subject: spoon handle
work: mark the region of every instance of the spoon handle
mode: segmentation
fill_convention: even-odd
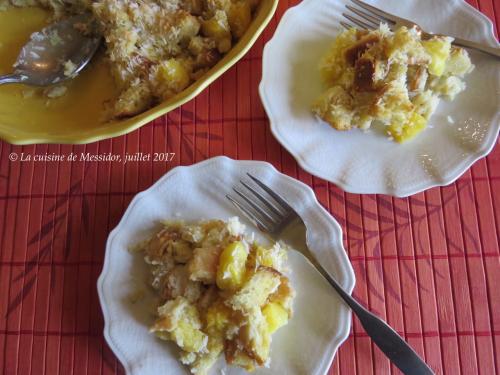
[[[20,75],[16,74],[7,74],[9,75],[0,76],[0,85],[4,84],[13,83],[20,83],[24,81],[24,77]]]

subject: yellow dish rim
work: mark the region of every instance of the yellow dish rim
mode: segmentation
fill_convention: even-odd
[[[58,135],[42,137],[32,137],[23,133],[14,134],[11,132],[7,132],[0,128],[0,138],[9,143],[15,145],[44,144],[86,144],[120,136],[131,132],[179,107],[189,101],[193,99],[230,68],[244,56],[254,44],[271,20],[275,13],[279,0],[262,0],[256,13],[254,20],[245,34],[231,50],[211,69],[207,73],[184,90],[172,98],[152,108],[145,112],[130,118],[119,120],[125,122],[124,126],[118,127],[115,131],[108,128],[92,128],[89,135],[82,134],[76,135]],[[261,21],[257,22],[259,17],[263,17]]]

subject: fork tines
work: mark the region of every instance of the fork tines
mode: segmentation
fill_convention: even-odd
[[[236,197],[226,194],[226,198],[232,202],[238,209],[262,231],[271,232],[276,231],[279,226],[289,215],[293,210],[284,199],[261,181],[247,172],[247,176],[254,182],[250,183],[240,180],[241,187],[233,187]]]
[[[396,23],[392,15],[359,0],[352,0],[350,1],[359,7],[359,8],[348,5],[345,7],[354,14],[344,13],[341,15],[352,23],[341,21],[340,23],[344,28],[349,29],[357,26],[366,30],[372,30],[378,28],[381,23],[387,23],[390,27],[395,25]]]

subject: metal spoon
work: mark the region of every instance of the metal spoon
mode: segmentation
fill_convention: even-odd
[[[11,74],[0,76],[0,84],[13,83],[22,83],[37,86],[47,86],[75,77],[89,62],[99,47],[102,37],[93,31],[84,33],[79,26],[95,28],[90,14],[83,14],[70,17],[54,23],[31,35],[31,39],[22,49],[14,65],[15,71]]]

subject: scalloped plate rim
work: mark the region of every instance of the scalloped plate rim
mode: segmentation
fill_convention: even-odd
[[[269,118],[271,132],[278,141],[296,160],[305,171],[313,175],[333,183],[346,192],[358,194],[384,194],[399,197],[405,197],[416,194],[431,188],[449,185],[459,178],[478,160],[488,155],[496,145],[500,129],[500,108],[496,113],[490,126],[489,137],[484,140],[482,146],[475,152],[470,154],[465,158],[451,171],[439,179],[430,180],[426,182],[408,187],[391,189],[384,189],[380,190],[367,188],[361,188],[343,181],[336,175],[332,176],[325,173],[317,173],[315,167],[311,165],[295,146],[285,141],[277,126],[277,121],[267,96],[265,76],[266,78],[266,63],[269,59],[270,50],[277,34],[281,31],[294,15],[310,4],[320,0],[303,0],[302,2],[286,11],[277,27],[274,36],[266,44],[263,51],[262,66],[262,79],[259,85],[259,92],[265,111]],[[477,19],[483,30],[483,37],[487,38],[489,44],[497,47],[494,31],[494,25],[488,17],[463,0],[444,0],[465,10],[469,15]]]
[[[169,171],[148,188],[141,192],[137,193],[128,206],[118,224],[110,233],[106,242],[103,267],[97,281],[97,290],[100,304],[104,319],[103,335],[110,348],[117,357],[129,375],[135,374],[132,364],[116,343],[112,335],[112,320],[108,311],[105,290],[106,279],[110,273],[110,251],[113,247],[113,242],[126,223],[133,210],[144,198],[169,180],[173,176],[180,171],[187,169],[193,170],[203,168],[212,163],[228,163],[256,164],[269,169],[290,183],[300,187],[301,191],[309,200],[309,204],[314,205],[314,210],[318,210],[333,226],[335,232],[336,246],[344,251],[334,253],[345,275],[341,282],[348,293],[352,294],[356,281],[356,277],[343,243],[343,235],[342,228],[336,220],[319,202],[312,188],[304,183],[280,172],[271,164],[265,161],[245,160],[235,160],[225,156],[218,156],[187,166],[177,166]],[[346,324],[340,324],[333,343],[330,355],[325,357],[321,364],[324,374],[328,371],[339,348],[349,336],[352,323],[352,312],[343,304],[339,314],[340,323],[343,319]]]

